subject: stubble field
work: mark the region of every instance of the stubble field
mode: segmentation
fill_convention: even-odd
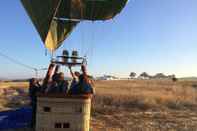
[[[92,109],[91,126],[94,131],[197,131],[197,81],[181,81],[173,82],[169,80],[123,80],[121,81],[96,81],[95,84],[96,94],[93,98]],[[0,83],[0,110],[6,110],[23,106],[28,104],[29,100],[28,99],[27,91],[28,83],[14,83]],[[22,129],[19,131],[23,131]]]

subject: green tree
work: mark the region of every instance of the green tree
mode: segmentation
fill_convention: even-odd
[[[135,72],[131,72],[130,75],[129,75],[131,79],[135,78],[137,74]]]
[[[139,77],[145,78],[149,78],[151,77],[147,74],[149,73],[144,72],[142,73],[141,73]]]

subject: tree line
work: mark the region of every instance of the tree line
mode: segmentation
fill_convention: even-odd
[[[137,78],[146,79],[173,79],[171,80],[176,81],[177,80],[176,75],[172,74],[173,75],[166,75],[163,73],[157,73],[154,75],[150,75],[146,72],[142,72],[141,74],[137,75],[137,73],[133,72],[131,72],[129,76],[131,79]]]

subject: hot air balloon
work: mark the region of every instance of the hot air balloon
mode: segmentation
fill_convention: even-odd
[[[37,103],[36,130],[50,130],[57,131],[64,130],[61,128],[66,128],[65,130],[86,131],[89,131],[91,96],[94,90],[88,90],[91,92],[86,92],[85,89],[92,89],[90,84],[88,80],[88,77],[86,69],[84,65],[87,61],[82,57],[78,57],[77,51],[73,51],[71,57],[68,57],[69,53],[65,50],[63,51],[63,55],[56,58],[56,60],[52,60],[45,78],[43,82],[42,89],[42,94],[38,95]],[[61,46],[63,42],[69,35],[72,31],[80,22],[87,21],[103,21],[111,19],[115,17],[119,13],[120,13],[125,6],[128,0],[21,0],[24,7],[32,21],[42,40],[46,48],[52,52],[53,52]],[[63,95],[58,94],[51,94],[47,91],[51,89],[47,85],[52,77],[58,74],[59,65],[68,66],[72,75],[71,67],[75,65],[81,65],[82,74],[78,75],[79,81],[76,89],[80,89],[76,92],[82,92],[85,94],[76,97],[72,94],[66,95],[65,91]],[[84,83],[89,88],[84,88]],[[79,63],[78,60],[83,60]],[[59,57],[62,59],[58,60]],[[36,107],[31,106],[35,109]],[[71,90],[75,88],[71,88]]]
[[[21,0],[22,3],[24,7],[32,21],[42,40],[45,45],[45,47],[51,51],[55,51],[57,48],[61,46],[63,42],[69,35],[79,22],[86,20],[93,21],[103,20],[108,20],[114,18],[125,6],[128,1],[129,0]]]

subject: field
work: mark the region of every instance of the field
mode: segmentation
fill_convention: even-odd
[[[96,94],[93,99],[91,126],[94,131],[197,131],[197,81],[181,81],[173,82],[169,80],[126,80],[122,81],[96,81],[95,84]],[[27,98],[27,83],[0,83],[0,102],[1,100],[0,110],[5,110],[22,106],[27,105],[29,101]]]

